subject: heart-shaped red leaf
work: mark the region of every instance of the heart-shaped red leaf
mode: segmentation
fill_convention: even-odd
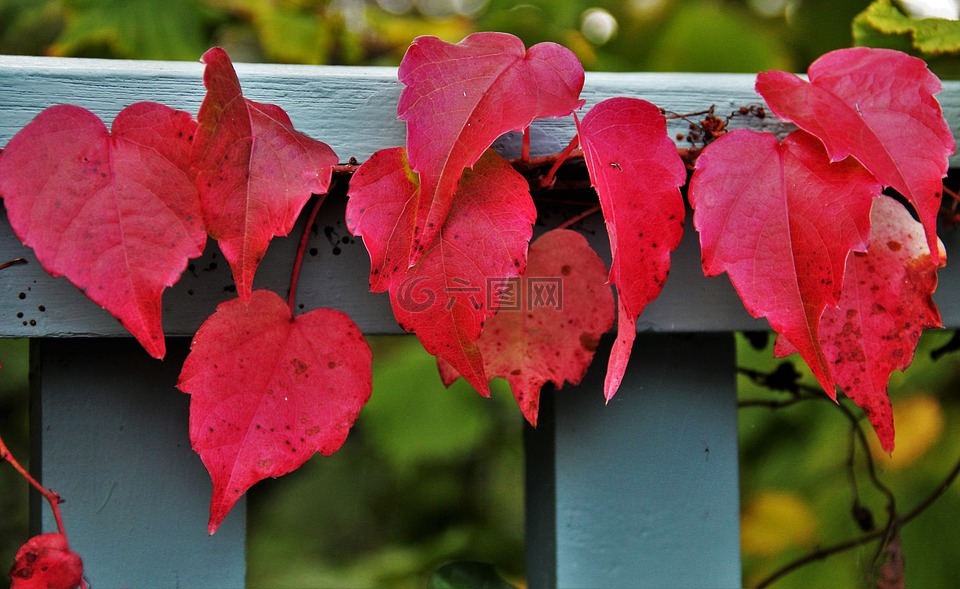
[[[667,135],[665,117],[655,105],[639,99],[620,97],[606,100],[594,106],[578,124],[579,140],[583,150],[591,180],[598,193],[613,254],[609,281],[616,286],[618,294],[618,334],[610,356],[604,389],[606,400],[612,398],[618,389],[627,365],[636,333],[636,320],[646,305],[660,295],[669,271],[671,252],[681,240],[685,210],[679,187],[686,182],[686,170],[674,143]]]
[[[937,254],[936,219],[942,192],[942,179],[948,170],[948,159],[955,149],[955,142],[935,95],[943,88],[939,79],[928,70],[924,61],[894,50],[858,47],[833,51],[816,60],[808,70],[809,82],[784,72],[774,71],[758,74],[756,88],[774,113],[782,119],[793,122],[823,141],[832,160],[838,161],[850,155],[856,158],[885,186],[891,186],[905,196],[915,208],[925,229],[927,243],[936,263]]]
[[[243,97],[238,78],[226,52],[218,47],[205,52],[201,61],[205,64],[204,83],[208,91],[198,114],[199,126],[192,156],[193,163],[199,172],[197,182],[207,231],[218,243],[233,272],[238,294],[243,301],[249,298],[256,269],[273,237],[287,235],[311,195],[324,193],[328,190],[337,156],[328,146],[295,130],[287,114],[277,106],[258,103]]]
[[[579,96],[584,80],[583,66],[571,51],[554,43],[540,43],[527,50],[517,37],[505,33],[483,32],[470,35],[456,45],[431,37],[417,37],[407,51],[398,70],[399,81],[405,85],[398,103],[398,117],[407,122],[407,146],[412,169],[420,175],[421,192],[414,204],[417,211],[408,265],[413,265],[439,232],[449,212],[457,184],[464,169],[472,166],[500,135],[509,131],[523,131],[535,118],[567,116],[582,104]]]
[[[532,426],[536,426],[541,388],[548,381],[560,389],[565,382],[579,384],[591,363],[601,335],[613,327],[614,303],[610,287],[606,284],[607,268],[582,235],[571,230],[557,229],[543,234],[531,245],[525,275],[496,285],[494,295],[500,304],[497,314],[488,321],[478,342],[487,376],[507,378],[522,413]],[[461,375],[441,359],[438,363],[444,383],[448,386]]]
[[[23,243],[32,248],[40,264],[53,276],[64,276],[119,320],[154,358],[162,358],[166,354],[161,319],[161,292],[180,278],[189,258],[200,256],[206,240],[195,183],[188,156],[197,125],[189,114],[155,103],[136,103],[118,113],[110,132],[96,115],[78,106],[62,105],[48,108],[12,138],[0,157],[0,189],[11,226]]]
[[[316,452],[328,456],[340,448],[371,391],[371,352],[357,326],[343,313],[330,309],[316,309],[293,318],[286,303],[272,291],[254,290],[248,302],[235,299],[222,303],[197,332],[176,386],[191,395],[189,428],[192,447],[199,454],[213,481],[209,528],[212,535],[231,508],[250,486],[268,477],[277,477],[295,470]]]
[[[924,328],[941,326],[940,314],[932,298],[937,284],[937,263],[933,262],[926,244],[923,228],[899,202],[882,195],[874,201],[871,217],[871,241],[867,253],[852,252],[846,266],[841,298],[837,306],[826,308],[820,320],[820,338],[833,375],[841,390],[865,411],[885,450],[891,452],[894,447],[894,429],[893,416],[886,385],[893,370],[904,370],[912,361],[914,351]],[[945,254],[941,251],[940,266],[945,262]]]
[[[12,582],[10,589],[76,589],[81,583],[83,571],[81,558],[70,550],[66,538],[60,533],[48,533],[32,537],[17,551],[14,564],[9,572]]]
[[[838,302],[847,255],[852,250],[865,251],[868,239],[871,201],[881,191],[878,183],[859,163],[851,159],[831,164],[821,142],[801,130],[788,135],[781,144],[774,135],[746,130],[734,130],[708,146],[699,157],[689,189],[690,201],[695,210],[694,223],[701,236],[703,271],[708,277],[727,272],[747,310],[755,317],[766,317],[772,328],[788,340],[804,358],[827,393],[834,397],[834,381],[818,338],[818,327],[823,309]]]
[[[416,216],[415,205],[421,188],[409,167],[402,147],[377,152],[357,170],[351,181],[346,217],[349,230],[355,235],[361,235],[371,257],[371,291],[388,290],[395,317],[405,330],[416,334],[427,351],[448,361],[484,396],[489,396],[489,388],[477,342],[485,321],[496,312],[496,303],[491,296],[490,285],[521,275],[525,267],[527,250],[536,213],[525,179],[495,152],[489,150],[461,180],[447,221],[438,237],[412,268],[406,266]]]

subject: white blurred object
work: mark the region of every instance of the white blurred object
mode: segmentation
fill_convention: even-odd
[[[928,18],[932,17],[953,20],[960,20],[960,1],[956,0],[899,0],[897,2],[908,15],[915,18]]]
[[[581,16],[581,32],[587,40],[596,45],[602,45],[611,39],[616,33],[618,29],[618,24],[616,19],[611,13],[604,9],[595,7],[585,10]]]

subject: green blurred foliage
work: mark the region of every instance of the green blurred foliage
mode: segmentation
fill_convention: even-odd
[[[908,15],[889,0],[876,0],[853,20],[852,30],[855,45],[896,49],[925,59],[932,70],[943,78],[953,78],[960,77],[960,21],[949,20],[941,18],[915,18]]]
[[[869,7],[864,0],[376,0],[0,0],[0,53],[194,61],[211,45],[223,45],[235,61],[396,66],[416,35],[434,35],[454,43],[473,31],[494,30],[516,34],[528,44],[552,40],[573,49],[587,69],[610,71],[721,71],[754,73],[767,69],[801,71],[826,51],[852,45],[851,21]],[[413,338],[377,338],[372,343],[375,354],[375,392],[342,450],[329,458],[316,458],[282,480],[262,482],[249,492],[249,587],[424,587],[442,564],[452,560],[493,562],[512,584],[523,576],[523,463],[520,415],[504,386],[496,387],[493,400],[482,399],[461,381],[448,390],[441,385],[433,360]],[[741,410],[741,481],[746,535],[776,534],[783,547],[772,555],[744,549],[744,580],[749,585],[792,558],[860,533],[851,513],[853,493],[846,465],[850,425],[831,402],[807,401],[782,410],[748,409]],[[882,465],[883,480],[894,490],[903,513],[936,487],[960,453],[960,440],[951,429],[960,416],[957,353],[932,364],[929,351],[946,340],[946,333],[925,335],[915,366],[890,381],[895,411],[915,397],[934,401],[945,427],[904,465]],[[955,485],[938,503],[902,531],[909,587],[960,586],[955,558],[960,546],[954,523],[960,504],[960,491]],[[23,461],[27,457],[26,343],[0,341],[0,432]],[[877,545],[870,544],[798,570],[775,587],[860,586]],[[0,571],[26,537],[26,485],[8,467],[0,469]],[[915,51],[916,31],[931,25],[913,23],[907,33],[884,29],[898,15],[860,16],[857,42]],[[882,498],[866,481],[861,452],[857,459],[860,498],[881,525],[885,516]],[[757,352],[740,338],[740,361],[750,367],[771,371],[775,365],[769,348]],[[924,421],[897,423],[901,448],[912,433],[932,431]],[[781,398],[742,379],[741,398]],[[446,572],[485,575],[493,570],[461,565]],[[941,75],[956,71],[933,60]],[[758,545],[747,536],[744,547]]]
[[[28,377],[28,351],[29,343],[25,340],[0,340],[0,416],[0,434],[12,454],[25,467],[29,467],[29,425],[26,418],[29,402]],[[0,461],[0,583],[6,580],[5,574],[13,563],[17,550],[28,538],[28,485],[15,470]]]
[[[752,586],[781,566],[816,549],[854,538],[862,533],[852,512],[855,495],[847,464],[851,435],[851,424],[825,395],[820,399],[801,402],[785,409],[745,408],[740,410],[741,496],[745,517],[757,500],[774,493],[787,494],[806,507],[805,515],[768,521],[777,537],[797,539],[772,556],[745,549],[755,543],[744,537],[744,586]],[[884,458],[878,444],[872,449],[881,479],[895,494],[899,514],[906,513],[941,485],[950,468],[960,457],[960,440],[954,428],[960,421],[960,360],[956,351],[933,362],[930,352],[948,342],[952,333],[931,331],[923,335],[913,364],[905,373],[893,373],[889,387],[897,428],[897,446],[892,458],[898,458],[898,451],[908,451],[907,460],[896,463]],[[960,486],[954,484],[933,506],[901,530],[906,563],[906,586],[926,588],[959,586],[960,572],[954,556],[960,552],[955,513],[960,512]],[[774,584],[777,589],[806,588],[820,586],[845,587],[870,586],[865,582],[879,545],[875,541],[832,557],[803,566]],[[869,509],[878,528],[887,521],[886,500],[869,482],[863,449],[857,446],[854,463],[860,502]],[[770,371],[773,344],[758,352],[742,338],[737,339],[740,366]],[[740,399],[787,400],[787,394],[773,392],[740,377]],[[918,399],[935,408],[935,417],[944,427],[933,425],[929,413],[903,411]],[[797,363],[805,384],[817,386],[809,370]],[[752,521],[743,527],[743,534],[766,532]],[[877,440],[864,418],[860,422],[871,444]],[[801,542],[803,528],[813,527],[813,537]],[[919,451],[911,452],[906,448],[920,439]],[[856,415],[862,414],[850,403]]]
[[[317,64],[396,65],[407,47],[417,35],[434,35],[454,43],[473,31],[494,30],[516,34],[528,44],[553,40],[574,50],[588,69],[611,71],[714,71],[755,72],[770,68],[801,70],[816,57],[829,50],[850,45],[850,20],[867,6],[865,1],[841,0],[531,0],[524,2],[505,0],[1,0],[0,5],[0,52],[140,59],[194,60],[213,44],[224,46],[235,60]]]

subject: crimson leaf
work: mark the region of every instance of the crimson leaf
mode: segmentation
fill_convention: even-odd
[[[536,427],[541,387],[550,381],[559,389],[566,382],[579,383],[591,363],[601,335],[612,327],[614,316],[613,293],[605,283],[607,267],[580,233],[558,228],[542,235],[530,247],[527,267],[523,278],[502,282],[496,295],[500,304],[497,314],[488,321],[478,342],[487,376],[506,378],[523,414],[531,425]],[[440,361],[439,366],[444,383],[448,386],[460,376],[450,365]]]
[[[161,292],[179,279],[189,259],[201,255],[206,240],[193,173],[187,158],[197,125],[189,114],[158,104],[143,102],[126,107],[117,116],[110,132],[95,114],[74,105],[50,106],[12,138],[0,158],[0,189],[11,226],[23,243],[32,248],[40,264],[53,276],[63,276],[121,321],[153,357],[162,358],[166,352],[161,319]]]
[[[937,263],[933,262],[925,241],[923,228],[899,202],[882,195],[874,201],[871,217],[871,243],[866,253],[853,252],[847,263],[841,297],[837,307],[826,307],[820,322],[820,338],[833,375],[842,391],[865,411],[885,450],[892,453],[894,446],[894,428],[893,417],[886,384],[893,370],[904,370],[911,362],[923,328],[941,326],[940,314],[931,297],[937,285]],[[945,262],[945,254],[941,251],[940,266]]]
[[[357,326],[343,313],[330,309],[318,309],[293,317],[286,303],[272,291],[255,290],[247,303],[238,298],[222,303],[197,331],[176,386],[191,395],[189,428],[192,447],[199,454],[213,481],[209,526],[209,533],[214,533],[231,508],[249,487],[268,477],[277,477],[295,470],[316,452],[327,456],[339,449],[371,392],[371,352]]]
[[[571,51],[554,43],[540,43],[527,50],[517,37],[504,33],[484,32],[471,35],[454,45],[429,36],[417,37],[407,51],[398,70],[399,81],[405,86],[398,103],[398,117],[407,122],[407,146],[412,169],[419,174],[422,188],[417,201],[412,203],[416,210],[409,265],[415,264],[440,230],[447,216],[463,169],[474,165],[484,152],[500,135],[511,130],[522,131],[536,118],[566,116],[582,104],[579,96],[584,80],[583,66]]]
[[[287,114],[277,106],[258,103],[243,97],[238,78],[225,51],[217,47],[206,52],[201,60],[206,66],[203,79],[208,91],[198,114],[199,127],[191,159],[198,170],[198,186],[207,232],[217,241],[232,270],[240,299],[249,299],[255,272],[273,236],[287,235],[312,193],[326,193],[337,157],[328,146],[295,130]]]
[[[371,291],[389,290],[394,315],[405,330],[416,334],[428,352],[449,361],[481,395],[489,396],[489,388],[477,342],[485,321],[497,311],[490,294],[491,281],[503,281],[520,275],[525,268],[527,248],[536,214],[526,180],[492,149],[462,178],[448,219],[437,239],[424,252],[416,266],[407,268],[407,253],[414,238],[415,204],[421,190],[416,175],[410,170],[402,147],[378,151],[358,169],[351,181],[346,217],[349,231],[362,237],[371,259]]]
[[[848,251],[865,251],[868,239],[871,201],[881,190],[875,179],[852,158],[831,164],[820,141],[801,130],[790,134],[780,144],[774,135],[747,130],[734,130],[708,146],[699,157],[689,189],[690,201],[695,210],[694,223],[700,234],[704,274],[712,276],[727,272],[747,310],[755,317],[766,317],[772,328],[792,344],[804,358],[827,393],[833,397],[835,384],[817,334],[823,309],[838,302]]]
[[[782,119],[793,122],[823,141],[832,160],[838,161],[850,155],[856,158],[886,186],[892,186],[908,199],[917,211],[925,229],[926,239],[935,263],[939,254],[936,233],[936,218],[942,194],[942,179],[948,170],[948,158],[955,148],[954,139],[934,95],[943,88],[939,79],[928,70],[924,61],[894,50],[859,47],[833,51],[817,59],[808,70],[809,82],[784,72],[774,71],[758,74],[756,88],[774,113]]]
[[[591,180],[598,193],[611,246],[612,258],[610,277],[618,292],[618,334],[610,356],[604,388],[605,397],[609,401],[618,389],[629,359],[636,334],[636,320],[646,305],[660,295],[669,271],[670,253],[680,242],[685,211],[679,188],[686,180],[686,170],[674,143],[667,135],[665,117],[655,105],[639,99],[619,97],[606,100],[594,106],[578,124],[578,132]]]
[[[67,539],[61,533],[47,533],[32,537],[17,551],[14,564],[9,573],[12,579],[11,589],[76,589],[81,583],[83,568],[81,558],[69,549]]]

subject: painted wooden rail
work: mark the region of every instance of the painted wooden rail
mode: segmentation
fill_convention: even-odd
[[[734,331],[767,329],[744,311],[726,278],[703,278],[695,233],[688,228],[663,295],[643,313],[632,362],[617,398],[605,407],[599,388],[606,360],[602,352],[582,385],[544,396],[539,428],[525,431],[527,454],[526,514],[528,577],[532,588],[598,586],[726,588],[740,586],[739,522]],[[30,262],[6,269],[0,279],[0,337],[33,337],[33,467],[43,482],[71,498],[63,507],[74,547],[85,557],[87,574],[94,587],[243,587],[245,574],[245,515],[242,501],[213,538],[205,534],[210,481],[187,441],[187,398],[173,387],[191,335],[219,302],[233,297],[229,271],[213,243],[163,298],[169,357],[163,363],[150,359],[114,320],[64,280],[50,278],[0,219],[0,260],[24,257]],[[345,162],[352,156],[362,161],[377,149],[404,144],[404,125],[395,118],[399,91],[395,69],[237,64],[246,96],[284,107],[299,130],[328,143]],[[200,63],[114,61],[0,56],[0,146],[48,105],[68,102],[89,108],[108,122],[127,104],[148,99],[196,113],[204,93]],[[385,296],[367,293],[368,258],[360,242],[344,243],[343,200],[328,202],[301,277],[298,301],[307,308],[332,307],[348,312],[367,334],[400,334]],[[643,74],[588,74],[584,95],[588,106],[615,94],[641,97],[678,114],[716,106],[720,115],[757,102],[752,75]],[[296,237],[276,240],[258,273],[256,287],[286,293]],[[533,136],[534,155],[558,152],[574,133],[571,120],[537,122]],[[948,327],[960,327],[959,272],[947,265],[937,299]],[[950,83],[939,97],[956,136],[960,125],[960,84]],[[578,224],[600,252],[608,252],[601,224],[597,221]],[[734,123],[784,132],[788,127],[769,117],[735,119]],[[54,527],[46,511],[35,504],[34,531]],[[507,136],[497,146],[506,156],[517,155],[518,138]],[[544,226],[560,222],[572,213],[553,210],[541,214]],[[955,232],[944,233],[948,256],[960,253]],[[674,121],[670,133],[686,131],[686,122]]]

